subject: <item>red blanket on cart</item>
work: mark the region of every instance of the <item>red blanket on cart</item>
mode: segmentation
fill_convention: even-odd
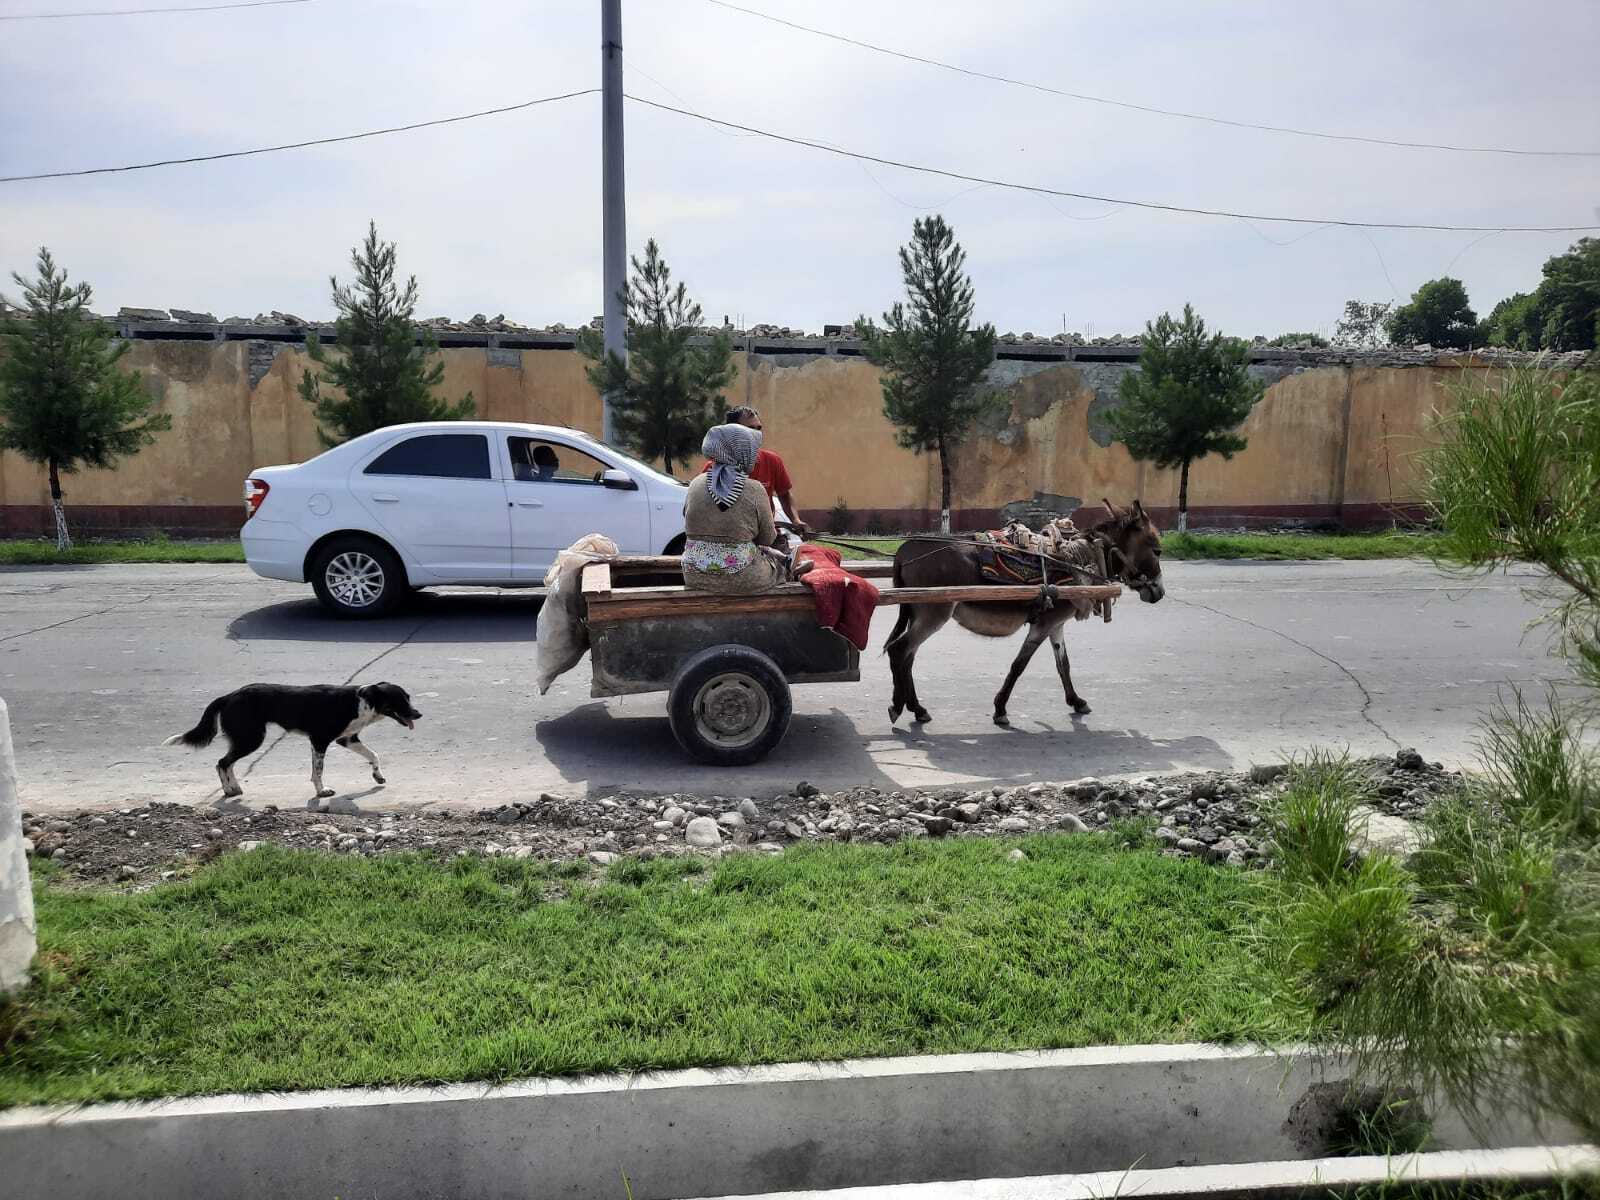
[[[841,566],[841,554],[832,548],[806,543],[800,548],[799,557],[814,562],[813,570],[800,577],[800,581],[813,591],[819,625],[844,637],[860,652],[867,648],[870,623],[880,595],[879,590],[869,581],[846,571]]]

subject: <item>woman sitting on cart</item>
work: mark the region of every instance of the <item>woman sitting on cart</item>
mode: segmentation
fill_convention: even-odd
[[[740,424],[723,424],[708,431],[701,449],[712,464],[711,469],[690,482],[684,509],[686,544],[681,560],[685,585],[690,589],[727,594],[748,594],[766,591],[792,578],[786,554],[773,548],[779,537],[773,518],[771,502],[761,484],[748,476],[760,445],[760,433]]]

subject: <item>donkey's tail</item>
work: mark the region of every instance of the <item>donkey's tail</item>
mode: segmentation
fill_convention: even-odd
[[[214,700],[208,705],[196,726],[188,731],[168,738],[163,743],[164,747],[181,743],[194,748],[201,748],[209,745],[217,735],[220,713],[228,697],[224,696]]]

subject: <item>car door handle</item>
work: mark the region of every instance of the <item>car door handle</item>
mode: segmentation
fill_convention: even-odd
[[[396,503],[400,500],[397,495],[385,493],[374,493],[371,498],[376,502],[389,503]]]
[[[542,508],[545,502],[534,499],[527,499],[525,500],[519,500],[515,502],[516,506],[528,508]]]

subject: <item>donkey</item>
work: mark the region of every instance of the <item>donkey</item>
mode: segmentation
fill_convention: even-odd
[[[1064,602],[1046,610],[1029,603],[967,603],[901,606],[899,618],[885,646],[893,677],[893,696],[889,711],[892,724],[909,707],[917,724],[933,719],[917,698],[912,671],[918,648],[952,618],[970,632],[989,637],[1007,637],[1026,624],[1030,629],[994,701],[994,723],[1008,727],[1007,704],[1016,682],[1043,641],[1049,638],[1067,702],[1080,715],[1092,711],[1072,683],[1062,627],[1069,618],[1088,614],[1083,608]],[[1110,576],[1136,591],[1145,603],[1158,603],[1165,594],[1161,576],[1160,532],[1137,499],[1124,510],[1103,499],[1109,517],[1087,533],[1102,547]],[[894,559],[893,582],[896,587],[962,586],[990,583],[981,574],[978,546],[969,543],[911,538],[901,546]]]

